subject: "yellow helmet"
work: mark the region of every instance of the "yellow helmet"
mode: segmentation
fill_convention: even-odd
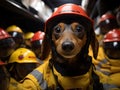
[[[26,48],[19,48],[15,51],[14,51],[10,57],[9,61],[7,62],[10,63],[16,63],[14,62],[21,63],[39,63],[36,56],[34,52]]]
[[[13,25],[9,26],[6,30],[8,32],[16,32],[23,33],[22,29],[19,27],[15,25]]]
[[[31,39],[34,35],[34,33],[32,32],[27,32],[27,34],[26,32],[24,36],[25,38],[26,39]]]

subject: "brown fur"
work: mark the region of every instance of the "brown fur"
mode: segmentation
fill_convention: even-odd
[[[52,37],[52,41],[54,42],[56,49],[57,53],[58,53],[62,56],[66,58],[70,58],[66,60],[70,60],[67,62],[71,62],[73,61],[75,56],[80,52],[82,47],[85,45],[86,41],[86,35],[84,30],[79,31],[81,32],[76,31],[77,26],[81,25],[80,24],[75,22],[71,24],[68,24],[70,25],[64,23],[60,23],[55,26],[53,30]],[[69,47],[69,46],[64,49],[63,45],[65,44],[63,43],[67,43],[72,46],[70,47],[74,49],[71,50]],[[56,29],[58,29],[56,28],[61,29],[60,33],[57,33]],[[73,46],[71,45],[73,43]],[[70,44],[68,43],[72,43]]]
[[[55,33],[55,31],[53,31],[52,36],[52,41],[54,42],[56,49],[57,52],[61,55],[65,57],[71,59],[69,58],[73,58],[76,54],[78,54],[79,51],[80,53],[81,48],[85,45],[87,37],[85,32],[83,29],[84,32],[82,32],[77,36],[78,33],[76,32],[75,31],[76,26],[80,24],[76,22],[71,23],[73,24],[68,24],[68,25],[64,23],[60,22],[62,23],[58,23],[54,28],[58,26],[61,27],[63,33],[58,33],[60,34]],[[42,52],[41,59],[43,59],[43,60],[47,57],[49,56],[51,50],[51,46],[49,42],[50,42],[46,33],[44,40],[43,41],[42,48]],[[98,49],[99,45],[97,40],[93,29],[91,30],[91,34],[89,38],[91,38],[91,39],[90,43],[92,47],[93,53],[94,58],[97,58]],[[67,51],[66,53],[63,49],[62,51],[62,43],[66,41],[69,41],[73,43],[75,45],[73,50],[67,55]],[[59,39],[56,39],[56,37],[58,37],[59,35]],[[85,27],[81,25],[83,28]],[[82,34],[83,36],[83,37],[81,36]]]

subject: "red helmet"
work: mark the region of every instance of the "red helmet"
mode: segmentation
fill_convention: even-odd
[[[47,28],[52,27],[50,26],[56,24],[56,22],[60,22],[61,20],[65,20],[69,22],[70,20],[79,21],[79,22],[82,21],[82,24],[84,22],[86,26],[87,24],[86,28],[87,26],[90,27],[88,28],[93,27],[93,20],[90,19],[86,13],[85,10],[81,9],[83,8],[78,5],[70,3],[68,3],[63,5],[62,5],[56,9],[56,10],[48,20],[46,21],[45,26]],[[47,30],[46,28],[45,31]]]
[[[0,40],[3,39],[11,37],[6,31],[1,28],[0,29]]]
[[[118,23],[117,25],[116,17],[111,13],[106,13],[102,15],[99,21],[100,33],[104,35],[111,30],[115,28],[118,28]]]
[[[108,32],[104,37],[103,42],[111,42],[120,41],[120,29],[113,29],[113,30]]]
[[[104,21],[108,19],[116,19],[114,15],[110,13],[106,13],[102,15],[99,21],[99,23]]]
[[[14,50],[15,42],[10,34],[9,34],[4,30],[1,28],[0,29],[0,57],[6,57],[10,55]]]
[[[31,39],[31,42],[38,40],[43,40],[45,33],[41,31],[36,31],[38,32],[34,33],[34,35]]]
[[[113,29],[113,30],[108,32],[104,37],[103,41],[103,43],[104,41],[103,46],[105,53],[107,56],[108,57],[112,59],[120,59],[120,29]]]
[[[0,66],[5,65],[7,64],[5,63],[4,62],[0,60]]]
[[[41,47],[43,39],[44,39],[45,33],[41,31],[37,31],[31,39],[31,45],[32,49],[35,53],[37,56],[38,57],[40,57],[41,51]]]

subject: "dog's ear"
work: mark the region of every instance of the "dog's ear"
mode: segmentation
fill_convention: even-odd
[[[42,43],[41,50],[41,55],[40,59],[43,60],[44,60],[49,56],[51,48],[50,47],[50,42],[48,37],[46,33]]]
[[[98,54],[99,44],[99,43],[97,39],[95,34],[94,29],[90,30],[92,31],[91,38],[91,43],[90,41],[92,49],[94,58],[96,59]]]

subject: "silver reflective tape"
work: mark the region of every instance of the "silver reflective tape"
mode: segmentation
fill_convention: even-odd
[[[100,62],[98,65],[100,68],[102,64],[105,64],[109,61],[105,59],[101,61]]]
[[[43,90],[47,90],[48,86],[46,82],[43,78],[43,74],[41,73],[37,70],[33,70],[30,74],[32,74],[37,80],[39,84],[42,89]]]
[[[103,84],[103,86],[104,90],[110,90],[115,88],[119,88],[115,85],[111,84]]]
[[[100,61],[98,65],[95,66],[97,70],[105,74],[106,75],[110,75],[110,72],[104,71],[101,70],[102,65],[107,63],[108,61],[109,60],[105,59],[101,61]]]

